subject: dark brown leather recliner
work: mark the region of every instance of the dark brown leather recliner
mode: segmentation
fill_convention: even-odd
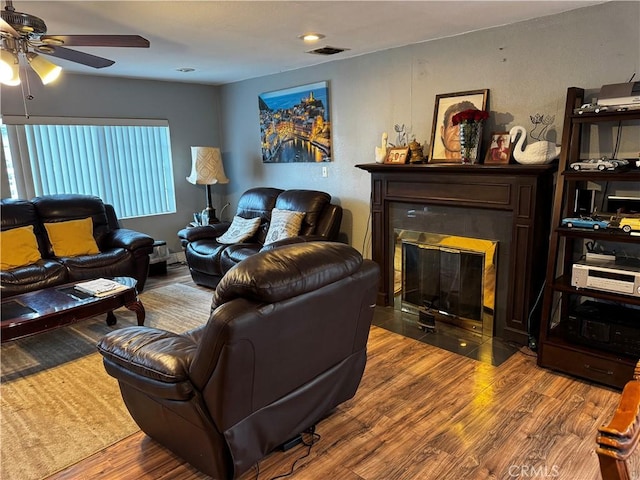
[[[236,478],[275,448],[314,425],[338,405],[354,396],[361,380],[366,361],[366,346],[378,288],[379,268],[373,261],[364,260],[353,247],[333,242],[310,242],[285,246],[253,255],[227,272],[215,290],[210,318],[205,325],[180,335],[147,327],[127,327],[108,334],[98,344],[107,372],[118,380],[124,401],[133,418],[144,432],[202,471],[216,479]]]
[[[232,245],[222,244],[216,241],[229,227],[230,223],[226,222],[205,226],[184,229],[177,233],[185,250],[185,256],[193,281],[199,285],[214,288],[226,272],[237,263],[259,252],[264,246],[271,219],[271,212],[275,208],[306,213],[298,236],[269,244],[268,249],[293,243],[322,240],[337,241],[343,212],[340,206],[331,203],[331,196],[324,192],[309,190],[284,190],[267,187],[258,187],[245,191],[239,199],[236,215],[248,219],[260,217],[261,223],[256,233],[244,242]]]

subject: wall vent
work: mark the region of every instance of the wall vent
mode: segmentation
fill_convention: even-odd
[[[340,53],[350,49],[344,48],[338,48],[329,46],[325,46],[320,48],[309,51],[306,53],[321,55],[332,55]]]

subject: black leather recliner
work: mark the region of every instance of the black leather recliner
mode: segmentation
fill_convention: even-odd
[[[336,242],[310,242],[285,246],[253,255],[228,271],[215,290],[211,314],[205,325],[180,335],[147,327],[127,327],[107,334],[98,344],[107,372],[118,380],[124,401],[134,420],[145,433],[214,479],[236,478],[278,446],[314,425],[338,405],[354,396],[361,380],[366,361],[366,346],[377,294],[379,268],[372,260],[366,260],[352,247]]]
[[[31,225],[35,234],[42,259],[33,264],[0,271],[0,283],[2,296],[7,297],[65,283],[101,277],[128,276],[136,279],[139,293],[143,290],[148,275],[149,255],[153,250],[153,238],[145,234],[120,227],[113,207],[94,196],[71,194],[59,194],[37,197],[31,200],[13,199],[1,199],[0,204],[0,223],[2,231],[18,227]],[[87,218],[91,216],[93,223],[93,234],[100,251],[98,254],[73,257],[56,257],[53,252],[43,223],[50,223]]]
[[[305,212],[305,216],[298,236],[269,244],[267,248],[275,248],[286,244],[322,240],[337,241],[342,217],[342,207],[331,203],[331,196],[324,192],[309,190],[284,190],[266,187],[258,187],[246,191],[239,199],[236,215],[248,219],[260,217],[261,223],[256,233],[244,242],[232,245],[222,244],[215,240],[229,229],[230,223],[226,222],[205,226],[184,229],[177,233],[185,250],[186,259],[193,281],[199,285],[214,288],[226,272],[236,264],[263,249],[270,223],[272,210],[276,209]]]

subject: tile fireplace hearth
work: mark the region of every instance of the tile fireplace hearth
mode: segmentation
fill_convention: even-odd
[[[378,296],[378,306],[402,306],[403,301],[396,301],[413,294],[397,288],[398,273],[396,263],[399,232],[407,231],[475,239],[496,243],[496,281],[493,325],[488,329],[483,325],[478,333],[484,336],[524,345],[529,343],[530,336],[536,337],[539,317],[536,301],[544,279],[550,223],[554,165],[479,165],[433,164],[407,165],[364,164],[356,166],[371,173],[372,257],[381,267],[382,279]],[[473,256],[462,261],[474,263]],[[458,264],[462,257],[453,258]],[[427,298],[432,294],[422,292]]]

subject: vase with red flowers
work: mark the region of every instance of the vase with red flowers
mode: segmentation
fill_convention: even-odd
[[[462,164],[473,164],[477,161],[483,122],[488,118],[489,114],[485,110],[468,109],[455,114],[452,118],[452,125],[459,125],[459,133],[461,160]]]

